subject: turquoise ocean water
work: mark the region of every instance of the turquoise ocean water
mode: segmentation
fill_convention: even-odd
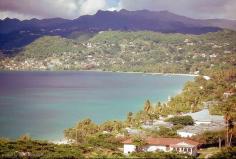
[[[97,72],[0,72],[0,136],[12,138],[16,138],[22,134],[29,133],[34,139],[57,140],[63,138],[63,130],[73,126],[78,121],[87,118],[91,118],[95,123],[100,123],[106,120],[125,120],[127,112],[136,112],[143,108],[143,104],[146,99],[149,99],[153,102],[162,101],[167,101],[169,96],[173,96],[179,93],[187,81],[191,80],[195,77],[174,75],[157,75],[135,74],[119,73]]]

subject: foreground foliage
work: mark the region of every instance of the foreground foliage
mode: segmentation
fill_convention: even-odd
[[[30,140],[22,140],[12,141],[5,139],[0,139],[0,158],[7,158],[11,159],[16,158],[36,158],[34,159],[42,158],[46,158],[44,159],[51,158],[49,159],[58,158],[67,159],[82,158],[111,158],[124,157],[123,153],[120,151],[118,149],[120,145],[116,143],[113,143],[117,140],[113,140],[112,136],[108,135],[104,135],[100,134],[102,135],[98,135],[90,136],[86,141],[88,142],[81,144],[82,143],[77,144],[63,145],[57,145],[46,141]]]
[[[1,139],[0,142],[0,158],[29,158],[27,157],[34,158],[66,158],[70,159],[75,158],[79,158],[83,157],[82,152],[82,148],[78,148],[77,146],[61,145],[57,145],[50,143],[42,141],[10,141]]]
[[[226,148],[221,150],[221,152],[219,152],[209,157],[212,159],[216,159],[214,158],[221,159],[235,159],[236,157],[236,147],[231,147],[233,148]]]
[[[172,153],[156,152],[155,153],[149,152],[141,152],[137,153],[132,153],[130,156],[130,158],[161,158],[176,159],[184,159],[182,158],[190,159],[194,159],[195,157],[187,155],[188,154],[182,154]]]

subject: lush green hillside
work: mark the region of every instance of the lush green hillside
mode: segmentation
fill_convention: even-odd
[[[58,36],[45,36],[35,41],[29,45],[25,47],[23,51],[24,57],[29,58],[44,59],[52,55],[60,56],[61,55],[65,52],[72,52],[74,53],[79,50],[78,49],[74,49],[75,47],[74,48],[75,43],[71,40],[66,39]],[[21,55],[22,54],[18,55],[21,56]]]
[[[99,69],[113,71],[134,71],[147,72],[192,73],[198,71],[198,70],[203,71],[207,68],[218,67],[227,67],[231,64],[235,64],[236,36],[236,32],[230,31],[225,31],[201,35],[165,34],[153,32],[127,32],[110,31],[99,33],[87,41],[78,42],[78,38],[74,36],[75,40],[71,40],[59,37],[44,37],[35,41],[23,49],[20,54],[12,58],[7,58],[1,61],[1,69],[26,70],[43,70],[47,69],[60,70],[68,69],[72,70],[85,69]],[[13,67],[15,63],[17,67]]]

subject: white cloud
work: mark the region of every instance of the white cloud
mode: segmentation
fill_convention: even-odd
[[[86,0],[81,6],[81,7],[80,11],[81,15],[89,14],[93,14],[95,13],[100,9],[105,9],[107,5],[106,2],[106,0]]]
[[[236,19],[236,0],[0,0],[0,18],[7,17],[14,17],[22,19],[34,17],[39,18],[37,17],[45,18],[60,17],[69,19],[73,19],[85,14],[94,14],[98,9],[107,10],[119,10],[123,8],[125,9],[132,10],[148,9],[151,10],[167,10],[174,13],[190,17],[197,18],[221,18]]]
[[[74,0],[36,0],[38,1],[32,0],[0,0],[0,9],[1,11],[5,11],[13,13],[27,15],[35,17],[58,17],[56,16],[70,17],[75,10],[77,8],[74,8],[72,4]]]
[[[225,9],[226,11],[223,17],[223,18],[236,19],[236,1],[234,1],[232,2],[227,5],[226,5]]]
[[[109,7],[106,0],[19,0],[0,0],[0,17],[3,17],[16,15],[16,17],[20,17],[23,18],[24,16],[29,17],[39,17],[46,18],[59,17],[66,18],[70,19],[77,18],[82,15],[87,14],[94,14],[97,10],[101,9],[105,9]]]
[[[167,10],[174,13],[190,17],[197,18],[221,18],[236,19],[236,0],[135,0],[135,4],[133,1],[129,0],[120,0],[119,8],[124,8],[129,10],[146,9],[159,11],[160,10]]]

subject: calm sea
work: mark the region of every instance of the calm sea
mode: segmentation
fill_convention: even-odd
[[[179,93],[183,87],[185,82],[191,80],[195,77],[172,75],[151,75],[137,74],[117,73],[95,72],[0,72],[0,137],[16,138],[22,134],[30,134],[33,138],[38,139],[57,140],[63,138],[63,130],[72,126],[81,119],[90,118],[95,122],[100,123],[107,120],[125,120],[127,112],[136,112],[143,108],[143,104],[146,99],[149,99],[153,102],[162,101],[166,101],[169,96],[173,96]]]

